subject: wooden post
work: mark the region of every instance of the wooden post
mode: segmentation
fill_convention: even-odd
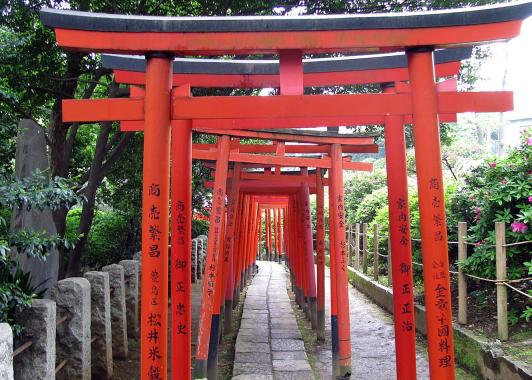
[[[360,223],[356,223],[355,226],[355,269],[360,270]]]
[[[467,285],[466,278],[460,266],[458,272],[458,323],[463,325],[467,324]],[[467,246],[465,242],[467,234],[467,226],[466,222],[458,222],[458,261],[461,262],[465,261],[467,258]]]
[[[368,238],[367,240],[368,227],[367,223],[363,223],[363,227],[362,238],[363,242],[362,249],[363,253],[361,254],[363,255],[362,259],[363,273],[367,275],[368,261]]]
[[[504,222],[495,222],[496,252],[496,281],[505,281],[507,276],[506,269],[505,224]],[[501,282],[498,282],[496,287],[497,291],[497,314],[498,334],[498,338],[503,341],[508,340],[507,300],[507,290],[506,285]]]
[[[379,275],[379,227],[377,223],[374,223],[373,250],[373,277],[375,281],[378,281]]]
[[[392,271],[393,273],[392,266],[392,253],[391,240],[389,236],[388,235],[387,244],[387,267],[388,285],[391,289],[392,288],[393,280],[393,276]]]

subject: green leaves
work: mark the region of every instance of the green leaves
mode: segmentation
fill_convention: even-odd
[[[61,208],[69,208],[73,205],[82,201],[83,197],[79,196],[71,190],[69,181],[66,178],[56,177],[50,180],[46,172],[36,170],[32,176],[21,179],[17,179],[14,175],[8,176],[0,177],[0,207],[27,209],[36,208],[41,211],[46,208],[54,210]]]

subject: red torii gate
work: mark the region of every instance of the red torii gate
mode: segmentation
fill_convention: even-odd
[[[297,301],[307,314],[312,323],[313,328],[320,332],[323,337],[324,317],[323,267],[319,268],[318,286],[320,298],[316,299],[316,282],[314,278],[314,265],[309,203],[308,197],[311,189],[308,181],[293,177],[289,175],[281,175],[277,169],[275,174],[258,176],[269,181],[265,185],[263,181],[246,180],[252,184],[246,184],[241,175],[233,172],[232,178],[237,179],[240,192],[262,193],[266,191],[277,194],[300,192],[299,197],[292,197],[288,212],[289,216],[299,215],[302,220],[294,225],[295,233],[303,236],[304,244],[304,259],[294,253],[296,260],[291,267],[295,286],[294,287]],[[319,168],[333,168],[335,165],[329,157],[314,159],[284,156],[284,150],[278,147],[286,148],[283,141],[320,143],[316,146],[306,146],[307,151],[313,148],[320,151],[324,144],[329,144],[329,154],[333,146],[337,146],[341,149],[342,145],[350,146],[354,152],[361,143],[370,143],[374,139],[362,136],[342,135],[331,133],[315,133],[299,131],[300,135],[296,135],[291,131],[286,130],[282,133],[267,131],[252,131],[253,138],[277,140],[276,155],[262,157],[270,167],[274,163],[281,166],[304,166],[305,175],[308,166]],[[336,359],[341,343],[341,352],[344,356],[350,356],[350,342],[349,327],[339,337],[336,320],[340,320],[349,326],[349,309],[347,304],[337,316],[336,298],[332,306],[333,333],[333,351]],[[209,316],[205,316],[202,326],[205,331],[211,330],[208,358],[209,378],[215,378],[215,356],[218,338],[213,332],[217,332],[218,315],[213,313],[214,325],[208,326]],[[215,153],[218,157],[223,139],[229,136],[240,137],[250,137],[248,131],[229,130],[216,132],[222,136]],[[351,163],[340,156],[337,166],[358,170],[371,170],[372,165],[367,163]],[[217,160],[213,189],[218,182],[226,181],[228,174],[217,170],[220,164]],[[249,160],[238,159],[236,154],[232,157],[221,157],[229,161],[236,160],[257,164],[259,155],[247,155]],[[322,249],[318,266],[323,266],[324,262]],[[331,289],[336,288],[336,281],[331,280]],[[271,246],[269,239],[270,231],[267,231],[267,245]],[[206,345],[199,341],[203,338],[198,337],[198,347]],[[345,233],[336,235],[343,237],[345,250]],[[211,215],[211,224],[215,221],[216,216]],[[213,209],[220,207],[215,200]],[[313,188],[317,187],[318,178],[316,178]],[[269,218],[266,214],[266,223],[269,224]],[[236,145],[237,149],[246,145]],[[234,188],[230,188],[233,195]],[[304,232],[300,229],[304,225]],[[202,354],[199,350],[197,356]],[[319,245],[323,248],[323,242]],[[336,241],[331,239],[332,244]]]
[[[412,85],[411,103],[410,96],[390,95],[379,97],[337,95],[328,97],[282,96],[267,99],[215,99],[219,109],[201,110],[203,106],[213,106],[212,99],[175,98],[173,102],[172,117],[178,119],[267,117],[273,115],[296,117],[306,115],[321,117],[350,116],[357,105],[370,115],[400,113],[413,114],[415,140],[424,142],[416,151],[424,259],[431,252],[432,267],[426,264],[425,277],[428,329],[431,377],[454,378],[454,359],[452,351],[452,330],[446,338],[437,335],[439,331],[450,324],[450,307],[445,217],[442,205],[443,198],[438,138],[438,112],[445,113],[446,96],[436,96],[433,71],[431,47],[481,43],[497,39],[508,39],[518,34],[521,20],[530,14],[531,3],[447,13],[440,12],[412,15],[383,16],[381,20],[373,16],[274,18],[226,18],[193,20],[174,18],[159,24],[156,18],[124,17],[116,19],[66,11],[42,11],[45,23],[56,28],[56,35],[60,45],[68,48],[95,51],[148,53],[146,99],[139,104],[147,105],[139,108],[138,101],[129,101],[133,120],[141,115],[147,126],[145,140],[144,207],[143,238],[143,253],[149,252],[148,236],[164,241],[168,237],[167,186],[168,171],[171,79],[170,58],[161,52],[171,52],[208,55],[213,54],[258,52],[269,53],[297,50],[308,52],[398,50],[408,49],[410,78]],[[156,297],[143,296],[143,304],[152,308],[143,312],[143,326],[164,324],[166,318],[160,303],[165,300],[166,290],[157,287]],[[106,103],[89,102],[95,115],[79,114],[89,120],[128,120],[115,100]],[[156,355],[150,366],[143,366],[143,379],[155,373],[166,376],[166,355]],[[160,269],[164,281],[164,253],[147,261],[142,270]],[[158,222],[148,223],[149,209],[154,207],[161,210]],[[437,353],[439,342],[451,347]],[[349,372],[349,360],[343,362],[342,372]],[[176,128],[184,133],[183,137],[186,142],[189,128]],[[454,97],[462,104],[471,96]],[[460,112],[468,107],[458,107],[446,113]],[[162,341],[160,352],[166,354],[166,342]],[[431,221],[436,217],[443,222],[435,226]],[[257,106],[269,107],[269,112],[262,112]],[[143,357],[150,355],[147,347],[143,347]],[[248,111],[241,115],[237,114],[238,108]],[[151,225],[157,234],[149,235]],[[384,102],[374,105],[381,98]]]

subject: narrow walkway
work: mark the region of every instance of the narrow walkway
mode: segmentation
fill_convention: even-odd
[[[287,291],[287,276],[284,266],[273,262],[257,261],[259,270],[249,286],[247,291],[241,324],[236,343],[233,373],[233,380],[279,380],[283,379],[304,380],[313,379],[312,371],[307,358],[304,345],[290,302]]]
[[[352,379],[377,380],[389,380],[396,379],[395,364],[395,347],[393,317],[374,303],[351,285],[349,285],[349,297],[352,355]],[[329,379],[331,375],[332,357],[330,336],[331,332],[330,321],[330,278],[329,268],[326,268],[325,277],[326,342],[316,345],[317,366],[322,379]],[[428,362],[424,343],[417,341],[417,380],[429,379]]]

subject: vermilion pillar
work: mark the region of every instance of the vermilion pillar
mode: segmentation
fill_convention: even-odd
[[[325,282],[325,278],[324,274],[325,270],[325,237],[324,214],[324,193],[322,172],[319,168],[316,171],[316,241],[317,259],[317,336],[318,340],[323,341],[325,338],[325,290],[324,286]]]
[[[192,172],[192,130],[190,121],[173,121],[172,126],[172,172],[171,181],[172,189],[171,262],[171,342],[171,379],[176,380],[181,379],[186,380],[191,378],[191,291],[190,287],[191,275],[190,255],[191,249],[191,217],[192,213],[191,206],[192,198],[191,194]]]
[[[339,348],[338,337],[338,308],[336,272],[337,259],[335,243],[335,217],[333,201],[332,180],[332,173],[330,170],[328,180],[329,178],[329,248],[330,270],[330,288],[331,310],[331,333],[333,372],[333,377],[340,376],[338,357]]]
[[[441,162],[437,95],[434,72],[433,51],[427,48],[407,51],[410,78],[413,115],[416,165],[419,201],[425,296],[430,375],[431,379],[455,379],[455,370],[453,332],[451,308],[447,232]]]
[[[304,260],[307,276],[308,298],[308,307],[310,314],[311,325],[314,330],[317,328],[317,309],[316,286],[314,263],[313,243],[312,224],[310,208],[310,196],[308,182],[304,182],[301,187],[301,191],[303,207],[303,224],[302,226],[304,234]]]
[[[332,199],[332,208],[331,210],[334,214],[334,224],[330,226],[330,229],[335,231],[333,236],[335,261],[338,322],[338,366],[340,376],[349,377],[351,373],[350,316],[349,311],[347,254],[345,222],[345,214],[343,180],[342,152],[340,144],[333,144],[331,147],[331,176],[329,184],[331,191],[330,195]]]
[[[386,164],[388,188],[389,218],[389,237],[391,241],[391,249],[392,269],[394,310],[396,359],[396,371],[398,380],[408,380],[416,378],[416,347],[413,287],[412,258],[410,234],[410,223],[408,197],[406,154],[404,135],[404,116],[388,115],[385,119],[385,138]],[[389,85],[384,89],[384,93],[394,93],[393,86]]]
[[[281,252],[281,233],[280,224],[281,214],[281,210],[280,208],[276,208],[276,257],[276,261],[278,262],[280,258]]]
[[[271,251],[272,246],[271,241],[271,217],[270,210],[268,207],[265,211],[266,215],[265,220],[266,226],[265,230],[266,236],[266,248],[267,260],[270,261],[272,252]]]
[[[233,176],[231,184],[231,190],[228,199],[227,224],[224,257],[224,271],[227,266],[227,271],[224,272],[225,284],[225,302],[224,325],[224,333],[226,334],[232,332],[232,320],[233,298],[234,288],[233,269],[235,234],[235,222],[239,205],[240,173],[241,163],[235,163],[233,170]]]
[[[234,248],[233,259],[234,266],[233,279],[234,285],[233,300],[238,302],[240,289],[241,269],[241,251],[240,247],[241,243],[241,237],[243,214],[246,198],[243,194],[239,194],[239,202],[235,228]],[[233,303],[233,308],[237,307],[236,306],[236,302]]]
[[[222,219],[220,233],[218,244],[217,273],[214,290],[214,302],[211,323],[210,341],[209,344],[207,370],[208,379],[218,379],[218,348],[221,329],[220,319],[221,315],[222,301],[224,298],[223,278],[224,266],[225,231],[226,220],[225,209],[222,212]]]
[[[167,379],[168,265],[169,200],[170,146],[170,112],[172,77],[172,56],[153,53],[147,56],[145,108],[144,152],[143,175],[142,237],[142,252],[143,258],[141,292],[141,379],[150,380],[156,376],[161,379]]]
[[[222,219],[224,215],[225,205],[226,185],[229,154],[229,148],[230,138],[227,136],[222,136],[218,138],[217,156],[211,215],[210,216],[210,225],[208,239],[208,245],[206,261],[206,271],[203,286],[198,335],[197,353],[195,359],[194,378],[199,379],[203,379],[207,378],[207,363],[211,330],[212,317],[215,305],[215,289],[217,276],[222,276],[222,270],[218,264],[218,260],[222,227]]]

